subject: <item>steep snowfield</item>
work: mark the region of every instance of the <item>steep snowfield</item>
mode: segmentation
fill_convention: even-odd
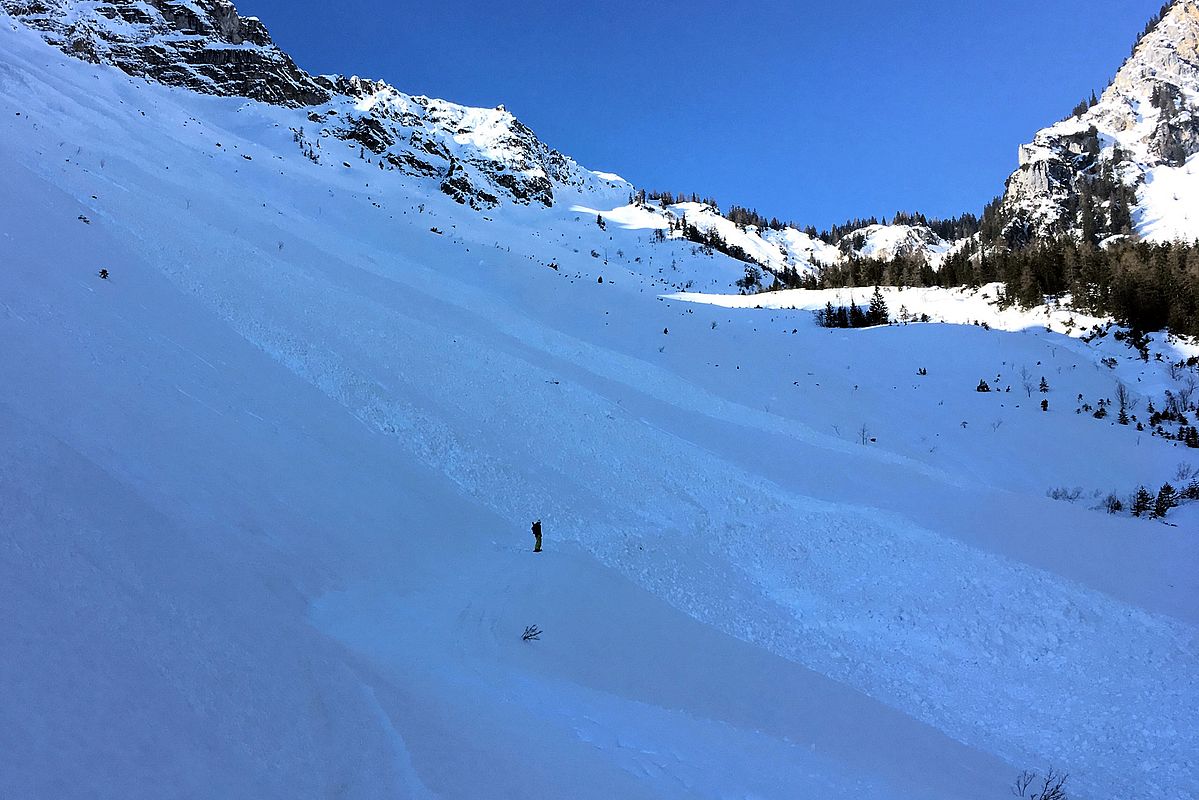
[[[1199,196],[1199,155],[1194,155],[1181,167],[1160,166],[1148,171],[1138,195],[1141,202],[1135,218],[1140,234],[1150,241],[1193,241],[1199,229],[1199,210],[1196,206],[1196,200]]]
[[[1098,513],[1099,493],[1164,482],[1196,452],[1073,412],[1078,393],[1094,403],[1123,378],[1144,402],[1172,384],[1165,365],[1034,326],[1014,332],[940,324],[835,332],[813,328],[808,310],[724,308],[658,296],[685,282],[725,291],[741,266],[675,241],[656,243],[636,218],[599,228],[582,195],[552,209],[510,206],[479,215],[401,175],[309,162],[291,139],[302,112],[167,89],[71,60],[0,16],[0,602],[4,608],[0,671],[0,797],[979,798],[1002,796],[1017,770],[1053,764],[1070,772],[1075,797],[1191,798],[1198,793],[1199,517],[1193,504],[1170,516],[1176,527]],[[1049,414],[1020,388],[1022,366],[1051,383]],[[529,521],[545,520],[548,552],[532,555]],[[1048,500],[1049,488],[1081,487],[1076,503]],[[1014,390],[982,395],[973,388],[984,377]],[[545,630],[540,642],[520,641],[529,624]]]

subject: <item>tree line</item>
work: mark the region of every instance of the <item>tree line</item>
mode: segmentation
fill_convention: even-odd
[[[891,260],[856,259],[822,268],[817,275],[781,274],[778,281],[787,288],[827,289],[886,285],[905,286],[976,287],[997,281],[1006,284],[1000,301],[1028,308],[1054,302],[1070,294],[1072,308],[1097,315],[1110,316],[1139,333],[1167,328],[1176,333],[1199,336],[1199,243],[1153,243],[1124,240],[1101,247],[1064,236],[1031,244],[1021,249],[983,248],[976,242],[968,242],[945,259],[940,269],[935,271],[921,256],[899,257]]]

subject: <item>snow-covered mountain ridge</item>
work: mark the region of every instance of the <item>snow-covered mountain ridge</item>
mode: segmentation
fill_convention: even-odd
[[[1083,112],[1042,130],[1019,150],[1019,167],[1008,180],[1002,204],[1008,238],[1019,244],[1038,237],[1069,233],[1078,236],[1091,227],[1114,234],[1134,232],[1150,240],[1199,239],[1199,99],[1199,1],[1176,0],[1140,41],[1095,105]],[[1084,222],[1084,216],[1093,215],[1099,220]]]
[[[502,201],[550,207],[563,198],[618,218],[637,216],[647,229],[668,229],[685,215],[700,232],[716,232],[740,251],[739,255],[773,272],[792,269],[804,274],[851,257],[891,258],[898,256],[925,257],[935,266],[948,248],[930,229],[905,226],[873,226],[831,247],[794,228],[774,230],[732,226],[716,209],[693,203],[667,211],[651,204],[620,212],[635,187],[614,175],[591,171],[544,143],[505,108],[481,109],[403,93],[387,83],[354,77],[309,75],[273,43],[265,26],[256,18],[242,18],[227,0],[0,0],[0,8],[42,33],[47,41],[70,55],[90,62],[112,64],[128,74],[201,93],[239,97],[306,110],[307,125],[296,125],[296,143],[314,161],[341,165],[347,154],[329,147],[330,141],[351,142],[371,164],[427,181],[454,199],[477,210],[491,209]]]
[[[242,18],[227,0],[1,0],[0,7],[70,55],[95,63],[112,64],[128,74],[197,92],[246,98],[272,104],[308,109],[309,131],[297,131],[297,141],[315,161],[325,157],[320,142],[327,138],[352,142],[373,154],[372,162],[434,183],[458,201],[478,209],[494,207],[502,197],[516,203],[553,205],[556,191],[567,189],[626,196],[631,188],[619,179],[590,172],[546,145],[504,108],[478,109],[400,92],[386,83],[353,77],[309,75],[273,43],[265,26],[256,18]],[[345,153],[337,153],[336,163],[341,164]]]

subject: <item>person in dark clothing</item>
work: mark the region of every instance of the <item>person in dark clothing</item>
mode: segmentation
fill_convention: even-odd
[[[535,538],[535,545],[534,552],[542,552],[542,524],[540,520],[538,520],[532,523],[532,532]]]

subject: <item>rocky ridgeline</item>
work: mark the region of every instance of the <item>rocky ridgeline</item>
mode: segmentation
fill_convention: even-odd
[[[1019,244],[1042,236],[1082,233],[1087,209],[1092,209],[1108,226],[1099,225],[1101,235],[1129,232],[1122,203],[1136,203],[1135,191],[1150,170],[1160,166],[1179,167],[1199,151],[1199,0],[1176,0],[1143,37],[1096,104],[1081,113],[1038,132],[1032,142],[1019,148],[1019,168],[1008,180],[1001,207],[1009,240]]]
[[[625,184],[600,177],[540,141],[533,132],[503,108],[473,109],[438,100],[406,95],[384,83],[350,77],[309,75],[273,42],[265,26],[257,18],[241,17],[231,2],[217,0],[0,0],[0,8],[43,35],[49,43],[82,60],[115,66],[127,74],[205,94],[240,97],[286,107],[307,108],[313,140],[329,136],[356,142],[386,167],[436,183],[447,195],[476,209],[491,208],[505,199],[518,203],[552,206],[560,188],[611,190],[628,188]]]
[[[404,94],[384,82],[337,76],[316,78],[319,84],[333,96],[324,108],[311,110],[309,118],[320,130],[345,140],[357,142],[389,166],[416,176],[438,180],[444,193],[476,209],[493,207],[503,196],[522,204],[555,205],[556,190],[567,187],[584,192],[590,189],[631,189],[625,183],[601,178],[539,140],[535,134],[502,106],[491,109],[470,108],[436,99]]]
[[[330,95],[273,43],[265,27],[257,19],[240,17],[231,3],[220,0],[192,0],[184,3],[165,0],[109,0],[105,2],[77,2],[73,0],[0,0],[0,6],[30,27],[40,30],[48,42],[85,61],[114,65],[128,74],[203,93],[245,97],[277,105],[302,106],[326,102]]]

